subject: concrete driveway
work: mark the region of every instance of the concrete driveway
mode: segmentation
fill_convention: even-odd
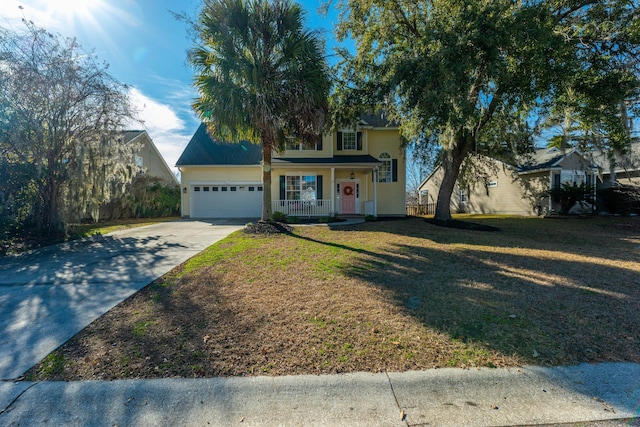
[[[94,320],[128,297],[168,271],[232,232],[241,228],[246,221],[220,221],[215,223],[203,221],[176,221],[119,231],[113,233],[52,246],[20,255],[0,258],[0,380],[15,379]]]

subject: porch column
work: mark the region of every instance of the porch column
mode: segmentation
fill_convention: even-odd
[[[373,171],[373,178],[374,176],[373,182],[374,180],[373,187],[373,193],[374,204],[373,215],[377,217],[377,191],[378,173],[378,169],[376,166]]]
[[[331,213],[337,213],[336,209],[335,208],[335,169],[333,166],[331,169]]]

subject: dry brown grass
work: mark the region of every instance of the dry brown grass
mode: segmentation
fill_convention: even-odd
[[[527,364],[569,364],[587,361],[640,361],[640,220],[632,218],[548,219],[474,217],[472,221],[501,228],[495,233],[441,228],[417,219],[373,222],[351,227],[297,227],[292,235],[258,236],[237,232],[108,312],[29,372],[30,379],[93,379],[311,374],[362,371],[395,371],[441,367],[508,366]]]

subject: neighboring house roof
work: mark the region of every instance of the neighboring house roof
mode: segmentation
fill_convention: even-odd
[[[154,167],[155,171],[151,170],[146,171],[153,176],[157,176],[162,179],[167,183],[171,182],[179,186],[179,183],[171,169],[167,164],[164,158],[157,148],[147,131],[143,130],[126,130],[121,132],[123,138],[123,142],[127,144],[133,141],[140,139],[142,144],[140,147],[144,147],[146,138],[146,146],[148,146],[155,155],[160,164],[156,162]],[[151,162],[151,159],[144,159],[145,163]],[[137,152],[136,155],[140,154],[143,157],[147,156]],[[143,148],[139,151],[145,151]]]
[[[379,160],[369,155],[339,155],[329,158],[272,158],[272,165],[303,164],[320,164],[327,165],[334,164],[338,165],[347,164],[372,164],[377,165],[381,163]]]
[[[569,151],[563,151],[555,147],[553,148],[545,148],[536,150],[532,157],[525,164],[517,166],[517,173],[527,173],[547,170],[558,167],[563,159],[575,153],[584,158],[584,156],[576,149],[572,149]],[[598,166],[591,163],[588,167],[595,168]]]
[[[616,156],[615,163],[615,172],[620,173],[640,170],[640,142],[634,142],[629,146],[629,150],[623,155]],[[609,159],[606,153],[599,152],[593,154],[593,162],[597,164],[597,166],[601,168],[604,175],[610,174],[610,164]]]
[[[205,124],[201,124],[176,163],[176,166],[215,165],[258,165],[261,163],[262,155],[261,145],[252,143],[248,141],[242,141],[235,143],[222,142],[213,140],[207,132]]]
[[[422,189],[430,180],[442,167],[442,163],[437,163],[434,168],[431,172],[420,184],[418,188],[419,191],[422,191]],[[491,158],[487,156],[479,154],[471,154],[471,156],[480,156],[484,158],[488,159],[498,164],[504,168],[511,169],[517,169],[517,168],[502,161],[497,159]]]
[[[125,144],[140,136],[147,131],[141,130],[126,130],[121,132],[123,136],[123,141]]]

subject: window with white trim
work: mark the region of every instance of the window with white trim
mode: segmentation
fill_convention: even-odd
[[[379,167],[378,178],[378,182],[392,182],[392,159],[389,153],[384,152],[379,155],[378,160],[383,164]]]
[[[460,204],[467,204],[468,202],[468,194],[466,190],[462,189],[461,189],[459,194],[460,200]]]
[[[288,175],[286,178],[286,200],[316,200],[317,184],[317,180],[316,176],[294,176]]]
[[[343,131],[342,134],[342,150],[357,150],[357,133],[354,131]]]
[[[587,180],[586,172],[581,170],[563,170],[558,173],[557,172],[553,174],[553,188],[559,188],[562,184],[566,183],[570,185],[579,185],[584,184]]]

